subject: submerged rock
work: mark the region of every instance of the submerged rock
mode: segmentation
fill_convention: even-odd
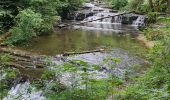
[[[61,61],[65,62],[69,62],[76,66],[77,67],[82,67],[81,63],[72,63],[72,61],[76,61],[76,60],[80,61],[87,62],[89,65],[87,70],[89,74],[89,77],[93,79],[97,79],[108,78],[109,75],[111,74],[119,78],[124,80],[127,76],[127,74],[130,75],[136,75],[134,74],[138,72],[133,68],[136,66],[141,67],[139,66],[144,66],[146,63],[146,61],[136,56],[134,56],[130,54],[123,50],[119,49],[115,49],[111,51],[101,52],[89,53],[77,55],[75,55],[62,58],[65,60],[55,61],[56,59],[55,57],[54,62],[57,64],[62,64]],[[65,72],[61,73],[60,78],[61,83],[67,86],[70,86],[74,83],[72,78],[74,78],[75,80],[79,80],[83,77],[81,75],[83,72],[83,68],[82,71],[70,72]],[[93,65],[99,66],[99,69],[95,70],[93,67]],[[81,81],[78,81],[78,84],[81,84]],[[82,88],[81,86],[80,88]]]
[[[81,60],[89,63],[93,65],[96,64],[94,65],[98,65],[102,68],[106,70],[104,71],[111,72],[111,68],[108,67],[112,66],[114,67],[113,70],[114,73],[117,77],[122,78],[124,77],[125,71],[131,70],[132,67],[136,65],[144,65],[145,61],[142,59],[138,57],[134,56],[133,56],[129,54],[125,51],[120,49],[114,49],[114,50],[102,53],[101,52],[93,53],[84,54],[78,55],[72,57],[68,57],[68,59],[73,60]],[[117,63],[113,61],[115,59],[120,59],[120,62]],[[104,61],[109,60],[106,62]]]

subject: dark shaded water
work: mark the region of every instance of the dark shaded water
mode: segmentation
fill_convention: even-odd
[[[135,27],[130,26],[126,26],[111,24],[91,23],[90,25],[90,23],[84,26],[76,26],[74,27],[79,29],[63,29],[56,32],[50,35],[48,35],[35,38],[37,39],[32,40],[31,44],[25,47],[21,47],[21,49],[27,50],[35,53],[49,55],[53,55],[60,54],[64,52],[83,51],[89,50],[93,50],[99,48],[105,48],[109,49],[114,48],[118,48],[126,50],[134,54],[141,54],[146,52],[146,49],[143,44],[140,43],[133,38],[138,34],[138,32]]]

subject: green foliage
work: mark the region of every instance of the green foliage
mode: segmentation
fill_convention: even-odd
[[[168,24],[166,26],[168,27],[170,24],[170,18],[166,17],[161,17],[158,19],[158,23],[163,23]]]
[[[126,0],[109,0],[111,3],[111,7],[116,10],[119,10],[126,6],[128,3],[128,1]]]
[[[77,88],[67,89],[59,93],[52,94],[48,94],[48,99],[51,100],[55,100],[55,98],[58,98],[60,100],[105,100],[107,98],[108,92],[108,88],[106,82],[106,80],[95,80],[88,85],[93,86],[87,89],[81,89]]]
[[[6,96],[8,91],[10,88],[11,84],[12,84],[10,80],[12,80],[16,78],[17,74],[17,70],[16,69],[8,68],[7,68],[0,66],[1,73],[0,82],[0,98],[2,98]]]
[[[165,12],[166,10],[169,6],[167,5],[167,1],[169,0],[128,0],[128,3],[126,7],[124,8],[123,9],[123,10],[127,10],[139,12],[146,13],[155,11],[153,12]]]
[[[148,3],[145,3],[144,0],[129,0],[128,5],[124,8],[132,11],[143,12],[148,12],[150,10],[149,7]]]
[[[41,77],[43,80],[50,80],[54,78],[55,76],[55,72],[53,71],[45,70]]]
[[[69,0],[23,0],[14,1],[12,0],[6,0],[8,1],[3,0],[2,2],[2,6],[0,8],[0,28],[1,26],[0,34],[4,33],[4,31],[9,31],[7,30],[11,29],[10,32],[12,33],[11,37],[8,38],[6,42],[7,44],[14,45],[22,43],[27,42],[33,37],[39,35],[48,33],[53,31],[53,25],[57,23],[60,19],[60,15],[62,17],[66,16],[68,12],[75,10],[85,1],[83,0],[73,0],[75,1]]]
[[[54,66],[50,69],[54,70],[52,72],[50,71],[45,71],[45,72],[42,77],[42,80],[49,80],[45,82],[49,82],[50,81],[47,86],[39,85],[35,84],[39,87],[42,87],[43,90],[47,99],[51,100],[55,100],[57,98],[60,100],[81,100],[79,99],[86,100],[105,100],[111,92],[112,93],[114,92],[113,87],[121,85],[123,81],[115,77],[111,74],[110,73],[111,76],[107,78],[97,79],[93,78],[95,74],[89,70],[95,70],[93,71],[100,70],[100,67],[97,65],[92,65],[87,62],[80,60],[73,60],[69,62],[67,62],[62,65],[56,65],[56,66],[52,63],[50,59],[46,59],[46,63]],[[65,73],[70,73],[70,75],[69,79],[71,79],[71,84],[67,86],[68,85],[64,86],[60,81],[61,77],[60,75]],[[114,59],[107,59],[110,61],[116,62],[116,63],[120,62],[120,59],[116,58]]]
[[[149,40],[152,40],[157,41],[161,40],[165,37],[169,37],[170,33],[170,25],[169,27],[170,23],[170,19],[168,18],[158,18],[157,20],[157,24],[161,27],[159,28],[149,28],[145,30],[146,36]]]
[[[6,63],[10,63],[8,62],[11,61],[13,57],[12,55],[8,54],[1,53],[0,56],[0,75],[1,73],[0,80],[0,98],[2,98],[6,96],[8,91],[10,88],[11,84],[12,84],[10,80],[14,80],[12,79],[16,78],[17,74],[17,70],[12,68],[8,68],[8,67],[3,65]]]
[[[16,19],[17,17],[17,24],[15,28],[14,26],[11,30],[11,34],[12,33],[10,37],[6,40],[6,43],[11,45],[12,44],[16,44],[24,42],[29,40],[34,36],[36,36],[36,29],[38,29],[40,27],[43,20],[41,17],[41,14],[36,13],[29,9],[27,9],[22,11],[17,15]]]
[[[60,93],[66,90],[66,87],[58,82],[54,81],[53,81],[49,83],[47,87],[46,87],[44,91],[45,91],[44,95],[45,94],[47,98],[56,99],[52,97],[55,96]]]
[[[147,100],[145,99],[154,100],[169,100],[170,94],[170,66],[170,37],[169,33],[166,33],[167,27],[163,27],[165,28],[157,28],[162,31],[161,35],[162,35],[159,39],[155,39],[157,40],[157,43],[155,47],[151,49],[149,54],[148,57],[151,62],[151,66],[150,68],[145,75],[138,79],[138,80],[136,83],[129,86],[121,93],[120,99],[137,100],[135,99],[142,100]],[[160,20],[163,21],[167,19],[162,19]],[[169,29],[168,30],[169,32]]]
[[[158,15],[158,13],[154,12],[149,12],[148,15],[147,23],[149,24],[154,23],[158,22],[157,21]]]
[[[12,0],[1,0],[0,3],[1,3],[0,10],[0,34],[4,33],[5,31],[9,29],[13,24],[14,26],[14,18],[17,12],[17,7],[14,7],[14,3],[13,5],[14,1]]]
[[[7,63],[12,60],[13,56],[9,54],[0,54],[0,60],[1,64],[6,63]]]

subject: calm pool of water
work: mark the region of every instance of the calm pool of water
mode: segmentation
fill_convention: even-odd
[[[146,52],[147,51],[143,44],[140,43],[136,40],[134,38],[138,33],[138,32],[135,27],[129,26],[116,25],[112,24],[111,24],[90,23],[88,24],[84,26],[74,26],[79,29],[64,29],[57,31],[54,33],[50,35],[42,36],[32,40],[32,41],[29,45],[25,47],[21,47],[21,49],[27,50],[35,53],[47,55],[53,55],[60,54],[65,52],[84,51],[89,50],[93,50],[99,48],[107,48],[109,49],[114,48],[118,48],[126,50],[134,54],[139,54],[139,55]],[[122,32],[124,34],[126,35],[122,35]]]

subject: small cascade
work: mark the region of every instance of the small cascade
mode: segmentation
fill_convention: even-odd
[[[74,20],[75,22],[79,13],[75,13]]]
[[[115,16],[114,19],[113,23],[116,23],[121,24],[122,20],[122,16]]]
[[[29,81],[24,82],[26,83],[20,83],[13,87],[11,89],[8,93],[8,96],[3,99],[4,100],[14,100],[14,98],[17,98],[19,100],[45,100],[45,99],[42,95],[42,91],[36,91],[36,89],[35,88],[31,86]]]
[[[117,12],[113,12],[111,9],[103,7],[100,5],[97,6],[93,3],[85,3],[82,10],[77,12],[75,12],[74,17],[73,16],[75,22],[76,21],[80,21],[84,22],[85,21],[94,23],[98,23],[113,24],[120,24],[136,26],[143,26],[145,25],[144,21],[145,21],[146,16],[133,13],[126,14],[120,15],[118,14],[121,14]],[[119,16],[114,16],[114,15],[118,15]],[[105,18],[106,17],[108,18]]]
[[[96,20],[100,18],[101,17],[96,16],[93,16],[89,17],[83,20],[86,21],[91,21],[96,22],[100,22],[100,20]],[[97,21],[92,21],[95,20]]]
[[[87,8],[91,8],[95,7],[95,5],[91,3],[84,3],[84,5],[83,6]]]
[[[103,22],[107,23],[111,23],[112,19],[113,18],[106,18],[102,20],[104,21]]]
[[[133,22],[133,25],[136,26],[144,26],[145,25],[144,21],[145,21],[146,16],[141,15],[137,17],[139,18],[135,19],[137,20]]]
[[[103,19],[99,20],[97,20],[95,19],[99,19],[105,17],[113,16],[118,13],[114,13],[110,12],[110,9],[106,8],[98,7],[93,5],[93,7],[92,5],[90,6],[91,8],[92,6],[91,11],[97,13],[92,16],[86,18],[82,21],[89,21],[96,20],[97,21],[93,21],[93,22],[108,23],[113,23],[120,24],[122,21],[122,16],[117,16]]]

